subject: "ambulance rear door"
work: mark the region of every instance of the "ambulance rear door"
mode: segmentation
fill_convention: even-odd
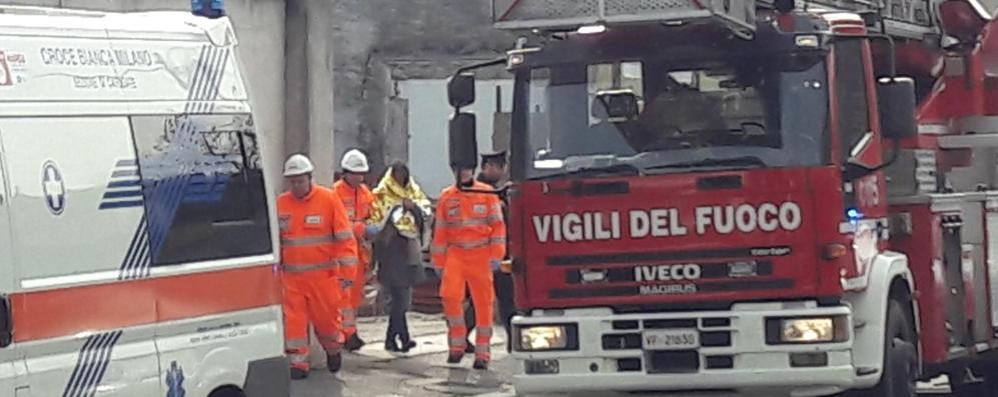
[[[75,397],[92,396],[121,397],[162,395],[155,341],[155,286],[125,277],[141,257],[133,253],[145,253],[141,185],[128,116],[17,117],[0,119],[0,139],[4,148],[9,191],[13,192],[8,200],[17,293],[12,296],[16,332],[14,338],[26,364],[31,395]]]

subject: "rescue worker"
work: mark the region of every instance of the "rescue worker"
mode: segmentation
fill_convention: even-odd
[[[455,166],[455,185],[444,189],[438,201],[433,244],[431,248],[433,265],[443,270],[440,292],[449,329],[448,340],[450,351],[448,363],[455,364],[460,362],[465,353],[468,331],[462,308],[466,288],[470,288],[474,305],[477,309],[474,369],[487,369],[491,357],[490,344],[492,335],[494,294],[492,272],[498,269],[506,247],[506,229],[500,199],[495,194],[463,191],[461,189],[492,190],[490,186],[474,180],[474,168]]]
[[[358,262],[356,243],[346,209],[335,193],[330,189],[315,185],[312,179],[313,165],[306,155],[295,154],[286,161],[283,173],[291,190],[280,195],[276,201],[280,227],[282,281],[283,285],[286,350],[291,362],[291,375],[293,379],[305,379],[310,372],[308,330],[309,322],[313,325],[318,340],[326,352],[328,369],[332,372],[338,372],[341,366],[342,332],[340,328],[341,279],[352,279]]]
[[[500,318],[507,335],[507,351],[511,350],[512,343],[510,329],[511,321],[515,310],[513,284],[511,269],[511,262],[508,257],[508,250],[507,255],[502,262],[499,270],[493,273],[494,288]],[[481,170],[476,179],[480,182],[487,184],[496,189],[500,189],[500,183],[505,176],[507,168],[506,151],[491,153],[482,153],[481,158]],[[465,318],[466,323],[472,323],[475,318],[475,306],[468,303],[466,307]],[[508,219],[504,204],[503,209],[503,219]],[[469,349],[466,353],[471,353],[474,351]],[[465,296],[470,299],[470,292]],[[472,346],[469,340],[468,345]]]
[[[341,170],[342,176],[333,186],[334,191],[343,203],[353,227],[353,231],[359,251],[359,265],[352,280],[348,281],[343,291],[345,304],[342,314],[343,335],[346,341],[344,347],[349,351],[357,351],[366,344],[357,333],[356,314],[364,295],[364,290],[371,259],[371,244],[367,238],[368,232],[367,224],[375,197],[365,183],[365,178],[370,170],[367,158],[361,151],[354,149],[345,153],[341,161]]]

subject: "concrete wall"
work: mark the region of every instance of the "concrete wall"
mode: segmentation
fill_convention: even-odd
[[[415,115],[424,120],[434,117],[443,117],[437,122],[446,124],[447,112],[426,115],[422,109],[446,107],[445,96],[402,95],[393,83],[408,84],[402,80],[444,78],[471,59],[491,59],[513,44],[514,38],[491,28],[490,0],[336,0],[335,36],[344,38],[336,41],[336,151],[338,155],[354,146],[369,152],[375,172],[380,172],[380,167],[394,160],[408,160],[414,164],[424,164],[429,161],[444,161],[442,169],[446,170],[446,160],[437,155],[437,150],[446,149],[438,138],[423,142],[426,121],[413,121]],[[408,101],[409,111],[399,114],[399,106]],[[407,123],[411,129],[408,134],[397,126]],[[445,131],[436,131],[436,138],[444,137]],[[403,151],[407,145],[412,149],[406,157]]]
[[[409,101],[409,131],[410,165],[412,172],[429,196],[437,197],[443,188],[454,183],[453,175],[449,168],[447,138],[448,122],[453,110],[447,102],[446,79],[431,79],[429,80],[407,80],[399,82],[400,96]],[[502,111],[510,111],[512,106],[512,82],[508,80],[478,80],[476,86],[476,102],[471,106],[463,110],[476,114],[477,140],[480,151],[492,150],[493,116],[496,106],[495,94],[497,86],[502,87]]]

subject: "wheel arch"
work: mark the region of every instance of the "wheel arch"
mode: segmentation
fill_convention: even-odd
[[[856,387],[861,389],[876,386],[884,372],[884,359],[885,355],[884,340],[886,329],[888,304],[893,299],[901,300],[907,309],[915,337],[914,343],[920,358],[922,349],[918,340],[919,330],[919,316],[913,276],[908,266],[908,260],[904,254],[887,251],[878,255],[871,267],[867,289],[859,292],[850,292],[845,295],[845,301],[851,305],[853,312],[854,340],[853,347],[853,363],[856,369]]]

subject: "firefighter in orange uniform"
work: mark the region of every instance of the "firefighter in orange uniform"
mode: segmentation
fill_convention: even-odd
[[[279,218],[282,261],[281,266],[284,291],[284,310],[286,350],[291,362],[292,379],[305,379],[310,371],[309,360],[308,326],[310,322],[314,326],[318,340],[326,352],[329,371],[336,373],[341,367],[342,332],[340,328],[341,278],[352,279],[358,262],[356,243],[346,209],[339,198],[332,190],[314,184],[312,180],[313,165],[305,155],[295,154],[286,161],[283,171],[291,190],[280,195],[277,200],[277,210]]]
[[[474,181],[474,168],[455,169],[456,184],[443,190],[438,202],[433,244],[431,248],[434,265],[443,270],[440,292],[449,329],[448,342],[450,350],[448,363],[459,363],[465,353],[468,328],[463,315],[463,303],[466,286],[470,291],[476,312],[475,369],[486,369],[491,358],[490,349],[493,321],[493,306],[495,298],[492,272],[499,269],[500,263],[505,254],[506,240],[506,228],[503,218],[501,202],[495,194],[461,191],[465,188],[481,191],[493,191],[489,185]]]
[[[344,290],[346,305],[342,312],[343,333],[346,341],[344,347],[349,351],[359,350],[366,343],[357,335],[356,320],[356,314],[362,300],[367,278],[367,273],[371,257],[371,245],[366,237],[369,228],[366,223],[370,216],[371,210],[375,197],[364,182],[366,175],[370,170],[366,156],[358,150],[354,149],[345,153],[341,162],[343,177],[333,185],[333,189],[342,201],[353,226],[353,231],[357,241],[360,262],[350,287]]]

